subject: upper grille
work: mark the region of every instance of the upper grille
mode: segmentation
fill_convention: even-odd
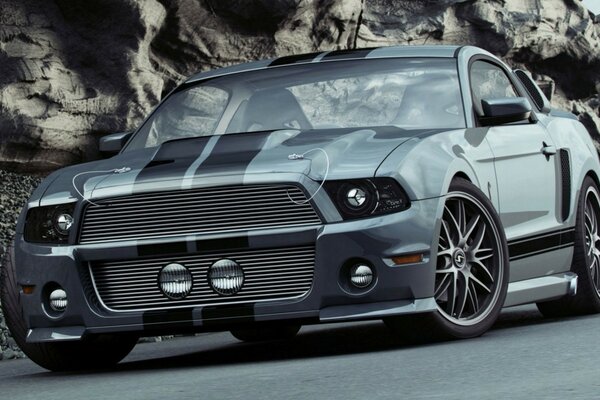
[[[295,298],[305,295],[311,288],[313,279],[315,259],[315,245],[284,248],[255,250],[242,250],[171,257],[162,257],[147,259],[90,263],[90,272],[98,297],[107,308],[114,311],[125,311],[174,308],[226,304],[235,304]],[[207,278],[209,267],[215,262],[224,258],[234,260],[243,268],[245,279],[242,288],[237,294],[229,296],[221,296],[211,289]],[[158,277],[162,267],[173,262],[180,263],[189,269],[193,277],[193,286],[190,294],[184,300],[172,300],[163,295],[158,284]]]
[[[239,231],[283,227],[313,225],[321,223],[320,219],[310,203],[306,202],[306,196],[298,187],[290,185],[249,185],[243,186],[193,189],[187,190],[141,194],[96,201],[97,205],[91,204],[85,209],[79,243],[95,243],[176,236],[190,234],[200,234]]]

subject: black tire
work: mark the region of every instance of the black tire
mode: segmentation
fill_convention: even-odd
[[[579,197],[577,208],[574,251],[571,271],[578,275],[577,292],[575,296],[565,296],[559,299],[550,301],[537,303],[538,310],[546,317],[552,318],[576,315],[592,314],[600,312],[600,276],[598,276],[598,270],[594,273],[590,266],[594,259],[593,253],[588,255],[590,248],[586,243],[586,201],[591,200],[590,205],[595,209],[596,218],[600,218],[600,191],[592,178],[585,177]],[[595,243],[597,250],[599,244]],[[595,262],[600,262],[597,258]]]
[[[275,341],[289,340],[296,336],[302,326],[298,324],[275,325],[269,324],[259,325],[252,327],[239,328],[231,330],[230,333],[237,339],[244,342]]]
[[[481,335],[491,328],[499,316],[506,297],[509,274],[509,255],[504,231],[499,218],[492,204],[482,191],[467,180],[458,178],[452,182],[445,200],[445,208],[440,227],[440,244],[437,251],[436,281],[434,289],[438,310],[434,312],[389,318],[383,321],[403,340],[414,343],[419,343],[444,340],[473,338]],[[455,229],[453,234],[446,220],[452,213],[450,207],[456,204],[456,210],[463,201],[462,212],[464,223],[457,222],[460,217],[455,220]],[[490,245],[489,256],[475,256],[481,252],[488,251],[485,247]],[[482,277],[483,271],[490,279],[484,282]],[[461,303],[461,278],[464,297]],[[460,226],[464,227],[464,236],[458,234],[461,230]],[[476,265],[474,259],[484,264],[480,267]],[[460,303],[459,311],[454,312],[455,306]],[[472,312],[465,312],[466,307],[470,307]],[[473,276],[481,282],[474,282]],[[478,226],[480,220],[484,227]],[[459,249],[464,251],[459,256]],[[479,283],[489,282],[480,286]],[[445,271],[459,271],[455,273]],[[489,230],[490,236],[486,236]]]
[[[69,371],[106,368],[116,364],[129,354],[137,342],[137,337],[109,335],[98,335],[85,337],[83,341],[47,343],[26,343],[27,328],[23,319],[14,261],[14,248],[12,243],[5,254],[0,273],[0,300],[6,324],[16,343],[27,356],[38,365],[52,371]]]

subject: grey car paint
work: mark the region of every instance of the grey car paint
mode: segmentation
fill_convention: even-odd
[[[490,54],[476,47],[434,46],[410,46],[322,54],[256,62],[198,74],[187,80],[186,86],[210,78],[260,69],[284,68],[291,63],[314,63],[356,59],[406,57],[455,57],[457,64],[467,128],[447,131],[426,131],[404,136],[400,130],[356,129],[330,133],[327,141],[318,144],[326,148],[330,158],[329,179],[392,177],[400,183],[412,201],[409,210],[394,214],[344,222],[326,193],[319,190],[313,200],[325,221],[317,227],[268,230],[247,233],[249,249],[316,242],[316,261],[313,288],[305,298],[281,303],[256,303],[233,309],[202,307],[157,311],[117,313],[108,311],[97,302],[85,274],[86,263],[96,260],[136,259],[142,242],[136,240],[97,244],[77,245],[77,232],[72,232],[69,245],[57,246],[28,243],[22,239],[26,212],[33,207],[77,201],[74,223],[78,224],[85,204],[72,187],[73,179],[85,197],[94,200],[158,190],[178,190],[194,187],[260,183],[297,182],[309,193],[315,193],[324,174],[324,157],[315,154],[312,161],[288,159],[288,155],[312,149],[320,139],[308,132],[285,130],[169,142],[158,148],[126,152],[112,158],[66,168],[50,175],[31,196],[19,219],[15,241],[19,283],[42,287],[48,282],[58,282],[68,291],[72,304],[62,318],[51,317],[44,309],[41,289],[30,295],[21,295],[30,342],[79,339],[86,333],[119,332],[155,333],[207,329],[222,329],[239,322],[290,319],[329,321],[380,318],[386,316],[435,310],[433,291],[437,237],[446,193],[454,176],[466,177],[489,196],[503,223],[511,255],[509,291],[506,306],[560,297],[573,290],[574,275],[569,273],[573,251],[572,236],[579,187],[587,174],[600,175],[598,156],[588,133],[579,122],[560,113],[545,113],[534,109],[533,123],[480,128],[476,122],[469,85],[469,62],[482,56],[510,72],[507,66]],[[345,292],[337,283],[339,267],[350,257],[360,257],[370,260],[379,272],[376,289],[359,295]],[[544,154],[544,146],[567,151],[571,160],[571,185],[568,217],[562,220],[560,165],[555,154]],[[256,146],[255,155],[242,165],[206,161],[218,150],[229,159],[239,158],[237,140],[248,140],[247,147]],[[240,234],[201,235],[183,238],[189,252],[199,251],[204,240],[227,240]],[[396,268],[390,261],[390,256],[417,252],[427,254],[422,262]],[[522,85],[513,77],[520,96],[530,98]],[[116,174],[112,169],[130,167],[128,173]],[[222,139],[234,145],[217,150]],[[172,243],[176,239],[164,239],[147,244]],[[554,241],[559,244],[546,249],[543,243]]]

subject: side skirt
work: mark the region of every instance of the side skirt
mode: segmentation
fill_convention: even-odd
[[[571,272],[557,274],[510,283],[509,285],[504,307],[508,307],[536,302],[556,299],[568,295],[574,296],[577,291],[577,285],[578,279],[577,275]]]

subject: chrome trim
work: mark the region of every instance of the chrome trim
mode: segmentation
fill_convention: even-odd
[[[79,243],[83,244],[102,243],[180,236],[184,235],[207,234],[320,225],[322,221],[302,190],[298,186],[288,185],[247,185],[242,186],[202,188],[174,191],[158,192],[107,199],[95,200],[93,204],[88,204],[83,212]]]

